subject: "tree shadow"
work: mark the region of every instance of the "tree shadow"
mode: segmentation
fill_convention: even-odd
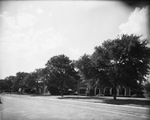
[[[58,99],[88,99],[86,100],[91,99],[96,99],[94,100],[98,99],[96,100],[100,99],[103,100],[101,99],[106,99],[104,98],[100,98],[92,96],[65,96],[63,97],[58,97]]]
[[[36,94],[30,94],[30,96],[35,97],[50,97],[52,95],[46,94],[48,95]]]
[[[112,100],[114,99],[110,100],[106,100],[106,99],[102,102],[104,103],[118,105],[136,105],[145,106],[149,106],[150,108],[150,101],[148,100],[143,100],[133,99],[135,100],[131,99],[122,99]]]
[[[140,98],[142,99],[136,98],[118,98],[115,100],[114,101],[112,96],[112,98],[108,97],[109,98],[105,97],[97,97],[83,96],[84,97],[80,96],[72,97],[70,96],[66,96],[68,97],[58,97],[58,99],[68,99],[77,100],[82,99],[91,101],[90,100],[92,101],[90,102],[97,103],[104,103],[108,104],[121,105],[133,105],[142,106],[146,106],[150,107],[150,100],[148,99],[144,99]]]

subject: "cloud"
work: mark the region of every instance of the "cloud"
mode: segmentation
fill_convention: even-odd
[[[0,16],[1,21],[2,20],[1,24],[2,24],[4,28],[9,29],[18,29],[18,26],[14,23],[16,23],[15,18],[10,15],[7,11],[4,11]]]
[[[66,40],[60,32],[56,29],[55,29],[51,26],[43,26],[45,27],[40,26],[40,23],[44,23],[46,19],[40,18],[42,17],[36,18],[38,17],[37,13],[28,11],[24,10],[18,10],[18,13],[13,14],[13,13],[5,11],[0,14],[1,27],[0,30],[0,66],[1,70],[0,77],[13,73],[20,71],[30,71],[42,66],[44,66],[49,57],[57,51],[56,48],[62,48],[65,42],[66,44]],[[38,13],[42,13],[39,8]]]
[[[44,10],[40,8],[37,8],[36,12],[37,14],[41,14],[44,13]]]
[[[135,9],[130,15],[127,22],[120,25],[119,28],[121,31],[120,33],[123,34],[121,33],[126,34],[130,34],[143,35],[144,38],[149,38],[150,36],[149,37],[148,23],[149,25],[148,17],[149,13],[148,15],[148,7],[145,7],[141,9],[139,8],[135,8]]]
[[[4,53],[2,54],[9,53],[10,53],[14,55],[22,56],[23,53],[24,55],[25,56],[29,56],[31,57],[27,59],[32,59],[32,56],[39,54],[41,54],[45,52],[46,51],[58,48],[59,47],[63,46],[66,40],[60,33],[61,32],[55,31],[57,30],[50,28],[46,28],[48,29],[36,30],[32,30],[32,29],[28,31],[20,32],[16,32],[14,33],[10,31],[8,31],[4,33],[5,35],[0,37],[1,41],[0,46],[2,50],[0,51]]]
[[[51,12],[50,11],[48,15],[50,16],[53,16],[53,13]]]
[[[26,12],[20,11],[19,10],[17,15],[14,15],[6,11],[4,11],[0,16],[1,21],[2,25],[0,33],[0,48],[2,55],[9,53],[13,54],[13,55],[18,53],[21,49],[24,49],[29,46],[28,41],[29,43],[30,38],[32,35],[28,33],[32,30],[33,32],[34,30],[32,29],[36,22],[37,17],[32,14]]]
[[[64,39],[63,37],[59,31],[57,31],[53,28],[48,28],[46,29],[40,30],[35,32],[33,36],[33,41],[35,41],[37,45],[38,45],[43,49],[51,49],[56,48],[62,46],[65,41],[65,37]]]
[[[0,17],[2,20],[3,28],[10,29],[14,31],[18,31],[17,32],[21,30],[26,28],[33,27],[37,19],[36,16],[33,15],[29,13],[25,12],[19,12],[18,15],[14,16],[13,16],[9,13],[5,11],[0,15]]]
[[[66,41],[66,40],[59,32],[54,29],[50,28],[46,28],[48,29],[36,30],[31,30],[23,32],[16,32],[14,33],[10,31],[9,32],[7,31],[4,36],[0,37],[0,63],[3,63],[0,66],[3,71],[2,72],[6,74],[11,74],[7,71],[8,69],[13,73],[19,71],[30,71],[36,69],[34,68],[44,67],[45,64],[49,57],[53,55],[53,54],[57,54],[54,52],[57,51],[57,48],[61,49]],[[10,66],[13,69],[9,69]]]
[[[22,13],[18,15],[16,19],[17,24],[20,28],[20,29],[34,26],[35,22],[37,19],[34,15],[27,13]]]
[[[82,51],[78,48],[69,48],[69,53],[70,59],[74,60],[78,60],[80,56],[82,56],[85,52],[86,51]]]
[[[69,51],[73,54],[79,54],[80,53],[78,48],[70,48]]]

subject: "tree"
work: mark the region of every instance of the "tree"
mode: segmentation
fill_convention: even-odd
[[[93,71],[94,73],[93,69],[94,70],[92,65],[91,60],[89,55],[83,54],[85,55],[81,56],[81,58],[77,61],[76,62],[76,66],[79,70],[81,75],[83,75],[81,76],[85,78],[83,79],[90,79],[93,75]]]
[[[36,87],[36,83],[37,75],[36,76],[35,72],[31,72],[33,73],[29,73],[23,80],[23,84],[25,87],[25,92],[30,93],[31,93],[31,90]]]
[[[14,79],[15,81],[15,76],[11,76],[7,77],[5,79],[1,80],[0,79],[1,82],[0,87],[1,89],[0,90],[3,91],[7,91],[11,92],[13,90],[11,90],[13,83]]]
[[[39,88],[41,86],[39,86],[41,82],[43,86],[43,82],[45,82],[44,79],[47,74],[45,73],[45,69],[43,68],[38,68],[40,69],[36,69],[34,74],[35,78],[36,85],[36,89],[37,95],[39,92]]]
[[[25,87],[25,83],[23,81],[29,73],[23,72],[20,72],[16,73],[16,76],[14,80],[12,85],[12,89],[15,91],[18,91],[19,88],[23,88],[22,89]]]
[[[60,55],[52,57],[49,61],[48,59],[48,63],[47,61],[46,65],[49,71],[49,75],[50,79],[49,80],[51,81],[49,81],[51,85],[54,85],[59,87],[57,88],[61,90],[61,95],[63,98],[64,90],[64,89],[70,87],[70,84],[75,76],[74,76],[76,73],[73,66],[72,62],[67,56],[63,55]]]
[[[84,54],[84,55],[80,57],[78,61],[76,61],[76,66],[79,72],[81,79],[81,81],[85,83],[86,85],[87,83],[87,87],[90,89],[93,85],[92,85],[95,74],[95,72],[94,74],[95,70],[92,64],[90,57],[90,55],[88,55]],[[89,93],[90,95],[90,92]]]
[[[30,92],[33,88],[36,88],[36,91],[35,91],[38,95],[39,93],[39,87],[43,88],[46,83],[47,85],[47,81],[46,78],[48,75],[48,73],[47,68],[41,68],[37,69],[33,72],[27,75],[25,79],[24,78],[23,82],[26,87],[26,90],[27,88]]]
[[[131,88],[135,88],[141,84],[145,79],[145,77],[148,73],[150,68],[149,64],[150,62],[150,47],[149,49],[146,45],[148,44],[148,40],[142,40],[141,41],[140,36],[132,35],[122,35],[122,36],[117,38],[117,39],[112,40],[108,40],[103,43],[102,46],[97,47],[96,46],[95,51],[92,56],[92,60],[95,64],[97,68],[101,71],[105,71],[107,74],[108,82],[113,86],[114,92],[114,99],[116,99],[116,90],[117,86],[122,85],[127,86]]]
[[[83,80],[81,81],[88,85],[89,88],[93,87],[97,87],[102,88],[105,86],[110,86],[110,84],[107,79],[108,79],[108,77],[107,72],[105,68],[106,68],[106,58],[104,61],[104,55],[105,56],[107,57],[108,56],[104,54],[104,52],[103,49],[99,50],[96,54],[95,52],[92,56],[84,54],[76,63],[76,65],[79,70],[80,75]],[[104,62],[103,60],[102,62],[102,59],[102,58],[99,57],[103,57]],[[100,61],[96,59],[100,59],[101,61]],[[99,62],[99,64],[96,63]],[[90,92],[89,93],[90,95]]]
[[[148,77],[147,79],[149,79],[149,80],[146,81],[144,85],[144,88],[148,95],[148,97],[150,97],[150,79]]]

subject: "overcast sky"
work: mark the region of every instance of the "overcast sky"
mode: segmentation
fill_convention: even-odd
[[[46,63],[49,59],[55,55],[64,54],[72,60],[76,60],[85,53],[88,54],[92,54],[95,46],[99,46],[105,40],[109,39],[113,39],[122,34],[125,33],[129,34],[134,33],[138,35],[143,35],[143,38],[148,38],[148,9],[147,5],[142,8],[130,8],[124,4],[118,1],[87,1],[89,2],[83,1],[30,1],[0,1],[0,78],[5,78],[6,76],[13,75],[20,71],[23,72],[31,72],[38,68],[44,67]]]

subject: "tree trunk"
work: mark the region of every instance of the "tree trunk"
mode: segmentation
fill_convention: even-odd
[[[117,95],[116,86],[116,79],[114,82],[114,90],[113,99],[116,100],[116,93]]]
[[[38,88],[39,90],[38,85],[38,80],[37,82],[36,85],[37,83],[36,90],[37,95],[38,93]]]
[[[1,97],[0,98],[0,104],[2,104]]]
[[[61,95],[63,98],[63,87],[61,87]]]
[[[63,98],[63,84],[64,84],[62,79],[61,84],[61,95]]]
[[[114,86],[114,90],[113,99],[116,100],[116,88]]]

